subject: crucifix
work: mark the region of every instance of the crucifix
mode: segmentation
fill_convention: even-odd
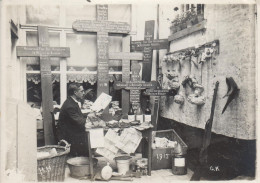
[[[98,5],[96,6],[97,14],[97,20],[79,20],[74,22],[72,26],[74,30],[78,31],[79,32],[96,32],[97,34],[97,59],[98,63],[97,78],[98,78],[97,83],[97,96],[98,96],[103,92],[107,94],[109,94],[109,74],[108,64],[109,56],[109,46],[108,48],[109,43],[108,36],[109,33],[113,33],[128,34],[130,31],[130,26],[128,23],[124,22],[118,22],[108,21],[108,5]],[[108,114],[108,109],[107,109],[103,112]]]
[[[157,86],[157,82],[155,81],[148,82],[142,81],[141,82],[139,73],[141,69],[141,68],[140,64],[136,61],[133,61],[132,66],[132,70],[131,81],[123,82],[115,82],[114,85],[114,89],[117,90],[121,89],[130,90],[130,102],[134,103],[132,104],[134,105],[138,105],[136,104],[140,103],[140,90],[149,89],[155,89]]]
[[[160,39],[154,40],[154,27],[155,21],[153,20],[149,21],[146,21],[145,24],[145,29],[144,40],[142,41],[131,41],[131,52],[140,51],[142,51],[144,55],[143,65],[142,74],[142,79],[147,82],[151,81],[151,77],[152,63],[153,50],[168,49],[169,43],[168,39]]]
[[[44,133],[45,145],[54,144],[54,138],[52,126],[52,117],[51,112],[53,112],[53,100],[52,83],[51,66],[50,57],[69,57],[70,55],[70,49],[67,47],[50,47],[49,44],[49,40],[48,27],[44,26],[38,26],[38,38],[39,46],[17,46],[17,56],[20,57],[39,57],[40,59],[41,86],[42,94],[42,109],[43,115]]]
[[[141,60],[143,59],[143,55],[144,54],[135,52],[137,53],[121,52],[117,52],[119,53],[109,53],[109,59],[123,60],[122,61],[122,82],[128,82],[130,79],[130,60]],[[129,92],[124,90],[122,90],[122,112],[123,114],[127,114],[129,109]]]

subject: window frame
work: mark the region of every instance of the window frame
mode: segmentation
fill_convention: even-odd
[[[60,65],[60,70],[58,71],[51,71],[52,74],[59,74],[60,78],[60,102],[61,104],[66,100],[67,96],[67,75],[70,74],[97,74],[97,71],[83,71],[85,72],[79,71],[68,71],[67,68],[67,59],[65,58],[60,58],[59,67]],[[50,26],[49,28],[48,26],[48,32],[59,33],[60,37],[60,47],[66,47],[67,39],[66,35],[69,34],[73,34],[78,35],[71,28]],[[27,65],[27,63],[23,63],[25,64],[25,79],[24,84],[25,82],[24,93],[24,98],[27,103],[27,83],[26,85],[27,79],[27,74],[40,74],[40,70],[28,70],[26,69]],[[26,33],[29,32],[33,32],[33,31],[37,32],[37,25],[30,25],[22,24],[20,27],[21,31],[24,36],[26,41]],[[122,75],[122,71],[109,71],[109,75],[110,74]],[[27,46],[25,40],[25,44],[21,44]]]

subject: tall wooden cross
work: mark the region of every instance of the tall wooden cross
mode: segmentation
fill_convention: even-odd
[[[123,60],[122,61],[122,82],[128,82],[130,79],[130,60],[141,60],[143,59],[143,55],[144,54],[140,53],[119,52],[117,53],[109,53],[109,59]],[[121,99],[122,105],[122,112],[123,114],[127,114],[129,109],[129,93],[128,91],[122,90],[122,101]]]
[[[97,20],[79,20],[74,22],[72,26],[74,30],[81,32],[97,32],[97,58],[98,64],[97,79],[98,77],[97,86],[97,96],[98,96],[103,92],[107,94],[109,94],[109,74],[108,76],[109,68],[108,64],[109,56],[109,46],[108,33],[113,33],[128,34],[130,31],[130,26],[128,23],[124,22],[118,22],[108,21],[108,5],[97,5]],[[105,113],[108,113],[108,110],[105,110]]]
[[[46,145],[50,144],[54,144],[54,139],[52,125],[52,117],[51,113],[53,110],[53,100],[52,83],[51,66],[50,57],[69,57],[70,55],[70,49],[67,47],[50,47],[49,44],[49,40],[48,27],[44,26],[38,26],[38,38],[39,46],[17,46],[17,56],[20,57],[40,57],[40,67],[41,79],[42,101],[42,106],[44,130],[44,134],[45,142]]]
[[[154,40],[154,29],[155,21],[153,20],[149,21],[146,21],[145,24],[145,29],[144,40],[142,41],[132,41],[131,44],[131,52],[140,51],[142,51],[144,55],[143,65],[142,74],[142,80],[147,81],[147,82],[151,81],[151,77],[152,63],[153,50],[168,49],[169,43],[168,39],[162,39]]]

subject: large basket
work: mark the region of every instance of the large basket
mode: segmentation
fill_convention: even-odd
[[[37,175],[38,181],[64,181],[65,175],[65,167],[68,153],[70,152],[70,146],[65,140],[61,140],[58,145],[50,145],[42,147],[37,148],[38,153],[39,152],[48,152],[53,148],[55,148],[57,152],[57,155],[50,156],[46,157],[37,158]],[[62,141],[63,142],[67,145],[64,147],[59,145]]]

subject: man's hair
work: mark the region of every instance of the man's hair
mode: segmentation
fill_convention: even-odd
[[[81,85],[78,83],[73,83],[69,85],[68,90],[68,95],[70,96],[74,95],[74,92],[79,90],[79,89]]]

